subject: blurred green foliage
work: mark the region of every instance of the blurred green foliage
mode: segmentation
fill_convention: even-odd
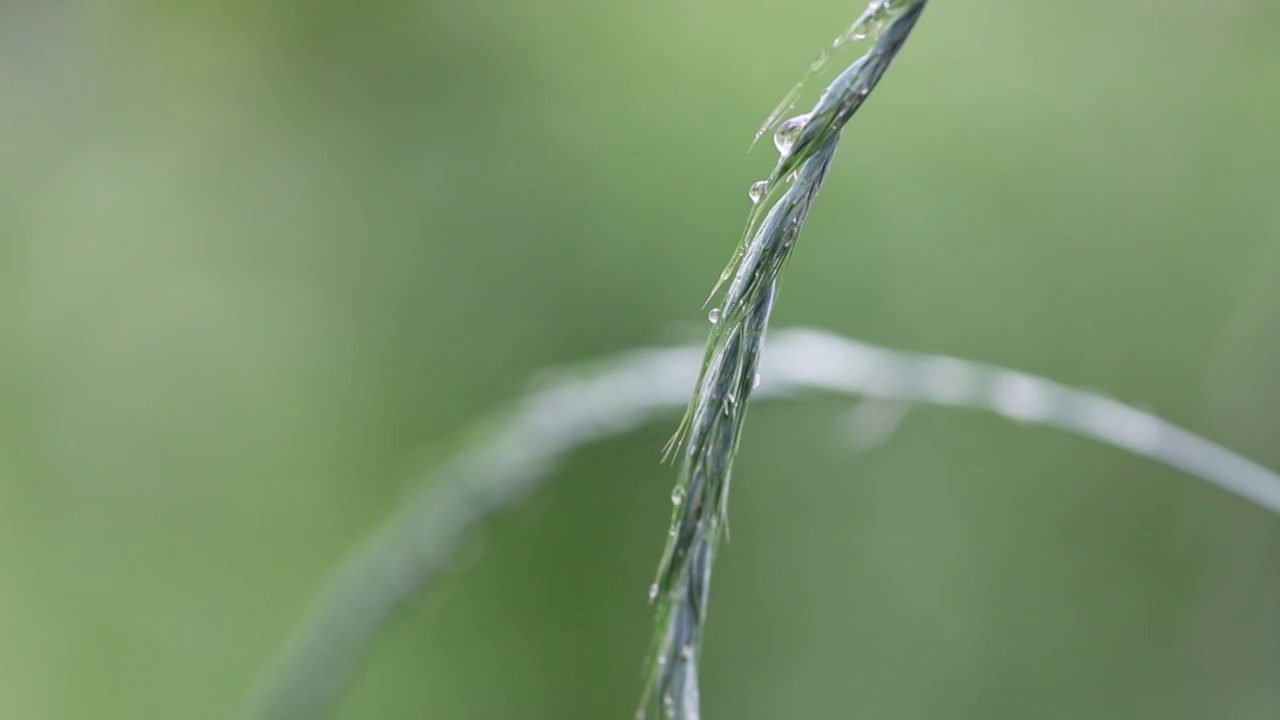
[[[773,164],[769,152],[745,153],[755,127],[817,51],[862,9],[846,2],[757,0],[378,2],[10,3],[0,10],[0,662],[0,718],[220,718],[230,713],[333,565],[475,418],[517,396],[534,369],[635,346],[703,337],[701,303],[742,230],[748,186]],[[971,356],[1106,390],[1274,466],[1280,466],[1280,134],[1280,8],[1267,2],[936,3],[849,133],[787,275],[774,325],[811,324],[903,348]],[[720,556],[704,661],[704,710],[709,718],[1275,718],[1280,706],[1280,522],[1240,500],[1117,450],[972,414],[922,410],[885,447],[856,455],[841,436],[843,403],[820,401],[753,411],[735,476],[732,541]],[[394,629],[341,707],[340,718],[629,718],[652,623],[644,595],[661,549],[674,473],[656,460],[670,427],[659,427],[575,457],[553,489],[486,533],[446,588]]]

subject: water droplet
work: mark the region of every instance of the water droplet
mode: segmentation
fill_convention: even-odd
[[[774,136],[774,144],[780,154],[785,156],[789,154],[796,140],[807,125],[810,119],[810,114],[803,114],[789,119],[780,124]]]
[[[768,181],[762,180],[752,184],[749,189],[748,195],[752,203],[755,204],[759,202],[768,188]]]
[[[762,381],[761,374],[757,372],[754,374],[752,382],[752,389],[755,389],[759,387]]]
[[[683,660],[688,660],[692,659],[694,652],[692,645],[686,645],[681,648],[680,655]]]
[[[664,713],[669,717],[674,717],[676,708],[674,695],[668,692],[663,696],[662,701]]]
[[[682,503],[685,497],[686,490],[682,485],[678,485],[673,488],[671,495],[671,501],[673,505],[678,506]]]
[[[713,324],[717,324],[720,318],[721,314],[720,308],[712,308],[708,314],[708,320]]]
[[[871,3],[855,25],[848,37],[854,41],[862,41],[873,35],[878,35],[883,29],[883,24],[889,14],[891,9],[889,0]]]
[[[654,583],[649,586],[648,593],[648,601],[651,603],[655,601],[658,595],[659,591],[659,587],[657,583]]]

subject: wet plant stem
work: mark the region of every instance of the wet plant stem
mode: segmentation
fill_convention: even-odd
[[[667,542],[649,596],[656,604],[656,628],[649,659],[648,675],[637,716],[640,720],[655,714],[667,720],[696,720],[700,717],[699,656],[707,613],[710,581],[716,550],[728,524],[727,510],[732,467],[742,435],[748,400],[755,386],[769,319],[777,295],[779,279],[834,158],[845,125],[865,101],[903,45],[924,8],[926,0],[875,0],[833,48],[856,39],[874,37],[871,47],[828,85],[810,111],[779,123],[773,140],[780,156],[771,174],[748,191],[753,204],[744,236],[711,295],[727,284],[723,297],[709,315],[713,324],[694,393],[677,433],[667,447],[668,455],[678,448],[679,475],[671,498],[675,505]],[[793,90],[765,124],[766,132],[791,105],[799,90]],[[830,52],[820,55],[811,68],[811,75],[825,64]]]

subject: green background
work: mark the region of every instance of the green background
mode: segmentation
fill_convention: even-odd
[[[455,447],[469,424],[518,397],[536,369],[633,347],[703,338],[702,301],[736,240],[747,210],[746,188],[772,165],[772,151],[745,152],[756,126],[819,50],[862,9],[834,0],[498,0],[250,3],[7,3],[0,11],[0,718],[226,718],[345,550],[384,517],[412,480]],[[774,326],[812,325],[906,349],[972,357],[1103,390],[1280,468],[1280,44],[1280,8],[1265,2],[935,2],[877,92],[854,121],[786,276]],[[703,658],[706,718],[1273,718],[1280,714],[1280,520],[1166,467],[1073,437],[961,411],[918,410],[887,444],[865,453],[850,449],[846,401],[816,400],[753,410],[735,473],[732,541],[720,555]],[[644,597],[663,543],[674,471],[655,462],[672,422],[590,448],[565,463],[554,486],[471,541],[461,568],[380,644],[341,706],[339,718],[631,718],[653,617]]]

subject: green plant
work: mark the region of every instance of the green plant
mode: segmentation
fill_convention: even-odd
[[[769,176],[749,189],[753,205],[744,235],[711,295],[728,284],[722,300],[710,313],[712,326],[693,398],[667,453],[680,446],[678,481],[671,497],[675,505],[669,536],[649,597],[657,603],[657,627],[649,659],[649,673],[637,718],[656,711],[669,720],[682,720],[699,717],[698,660],[708,601],[711,572],[719,540],[727,530],[727,508],[731,473],[751,393],[758,381],[757,369],[782,269],[791,253],[836,152],[845,125],[865,101],[909,36],[926,4],[926,0],[874,0],[853,26],[832,45],[834,49],[852,40],[875,36],[874,44],[825,88],[811,111],[778,123],[798,94],[799,84],[767,120],[756,139],[777,124],[773,142],[781,155]],[[810,75],[822,69],[832,54],[827,50],[811,65]]]
[[[698,658],[715,549],[726,528],[730,475],[749,398],[774,398],[815,390],[908,403],[926,403],[988,410],[1018,421],[1042,423],[1109,443],[1174,466],[1280,513],[1280,477],[1265,468],[1153,416],[1120,403],[1019,372],[953,358],[904,353],[814,331],[789,331],[772,339],[768,359],[761,352],[782,271],[836,151],[844,127],[880,79],[917,22],[927,0],[876,0],[838,41],[813,62],[810,76],[822,69],[840,46],[874,35],[874,44],[827,87],[809,113],[778,123],[799,94],[797,85],[770,117],[761,133],[777,125],[775,144],[781,155],[769,177],[750,188],[753,205],[745,234],[711,296],[727,288],[711,315],[713,327],[704,347],[640,351],[572,371],[558,383],[526,394],[514,408],[482,425],[334,574],[330,582],[244,707],[245,719],[315,718],[324,715],[392,616],[430,589],[466,532],[538,488],[551,477],[557,460],[584,444],[622,433],[684,405],[687,411],[667,451],[679,450],[680,468],[670,535],[650,597],[657,602],[657,627],[640,712],[687,720],[699,717]],[[695,396],[686,405],[688,376],[700,361]]]

